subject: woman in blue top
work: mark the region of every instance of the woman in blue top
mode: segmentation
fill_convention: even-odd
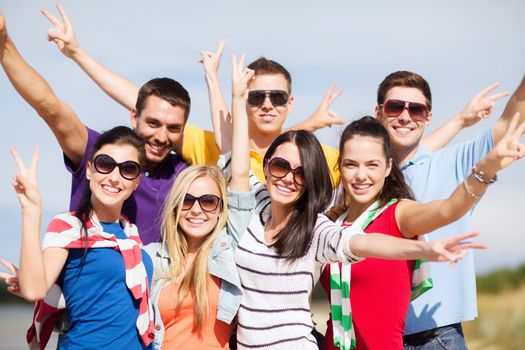
[[[140,248],[141,244],[136,227],[120,214],[123,203],[139,184],[144,156],[144,141],[127,127],[116,127],[101,135],[96,143],[86,168],[86,176],[89,182],[80,205],[74,212],[57,215],[50,223],[44,237],[42,250],[40,244],[41,203],[36,178],[36,169],[38,154],[36,148],[30,167],[26,169],[16,152],[11,150],[20,172],[14,176],[13,184],[21,205],[23,221],[20,266],[18,273],[19,283],[19,294],[26,299],[38,301],[33,327],[29,331],[28,340],[43,348],[64,307],[69,311],[65,319],[70,329],[59,338],[58,348],[76,349],[99,348],[124,349],[142,349],[152,342],[153,336],[152,310],[149,301],[148,276],[151,276],[152,264],[147,254],[142,255]]]

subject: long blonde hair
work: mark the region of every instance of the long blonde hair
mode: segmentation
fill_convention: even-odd
[[[191,292],[194,298],[195,319],[193,329],[198,331],[202,329],[205,318],[209,312],[209,303],[207,291],[208,263],[208,257],[215,241],[221,231],[225,227],[227,220],[226,185],[224,177],[220,169],[215,166],[201,165],[195,165],[187,168],[178,175],[165,202],[162,218],[161,232],[163,239],[162,244],[167,247],[171,263],[169,271],[162,271],[159,277],[169,279],[176,278],[180,279],[178,291],[175,299],[177,312],[179,311],[183,300]],[[178,225],[183,201],[191,184],[199,177],[209,177],[218,185],[221,194],[222,204],[216,225],[206,238],[200,247],[191,266],[185,270],[185,264],[188,246],[186,234]]]

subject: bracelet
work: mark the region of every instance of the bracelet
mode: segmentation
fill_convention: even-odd
[[[480,183],[483,183],[489,185],[495,183],[498,179],[497,174],[491,179],[486,180],[486,176],[484,172],[480,170],[479,171],[475,165],[472,169],[472,173],[471,173],[476,180]]]
[[[477,200],[478,200],[483,196],[485,192],[481,193],[482,194],[477,195],[468,189],[467,184],[468,176],[463,182],[463,186],[468,195],[469,195]]]

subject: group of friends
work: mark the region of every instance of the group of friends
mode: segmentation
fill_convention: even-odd
[[[477,317],[473,256],[466,251],[485,246],[468,240],[478,234],[469,232],[469,212],[497,179],[497,172],[523,157],[525,150],[519,139],[525,131],[525,79],[520,84],[507,103],[501,116],[472,141],[446,146],[458,132],[490,114],[495,102],[508,93],[491,94],[498,84],[490,85],[473,98],[465,109],[430,136],[422,136],[432,117],[432,99],[429,84],[417,73],[400,71],[388,75],[378,87],[375,115],[362,117],[345,127],[337,149],[319,143],[312,131],[342,122],[329,108],[338,93],[332,86],[313,115],[285,132],[283,125],[294,105],[290,73],[280,64],[263,56],[245,67],[245,55],[232,58],[231,110],[225,102],[217,75],[224,45],[221,40],[216,52],[201,51],[208,92],[213,132],[188,124],[191,100],[184,86],[169,78],[154,78],[139,88],[99,63],[78,45],[71,23],[61,5],[57,6],[62,20],[43,10],[52,25],[48,35],[64,55],[71,59],[115,101],[130,110],[131,129],[122,125],[101,133],[87,127],[72,108],[57,97],[47,82],[23,59],[8,34],[5,16],[0,14],[0,63],[16,91],[38,114],[54,134],[64,154],[65,167],[72,175],[70,211],[54,216],[40,242],[41,201],[36,178],[38,148],[27,167],[15,150],[11,151],[19,170],[12,181],[22,209],[22,237],[19,269],[5,260],[1,261],[12,273],[2,273],[10,292],[36,303],[33,323],[26,337],[31,347],[43,349],[54,329],[60,331],[58,349],[114,348],[119,349],[256,349],[466,349],[460,323]],[[324,340],[316,331],[311,318],[310,293],[319,279],[331,302],[331,314]]]

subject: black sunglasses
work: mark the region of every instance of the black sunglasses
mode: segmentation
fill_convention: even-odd
[[[388,100],[383,104],[378,106],[382,107],[387,117],[396,118],[406,109],[408,110],[408,113],[411,119],[416,122],[420,121],[424,121],[428,119],[429,110],[427,106],[423,104],[419,103],[392,99],[393,100]]]
[[[286,176],[290,172],[292,172],[295,183],[302,186],[305,182],[304,175],[303,166],[299,166],[293,169],[288,161],[280,157],[276,157],[271,159],[268,163],[268,170],[271,175],[276,178],[280,179]]]
[[[184,210],[188,210],[193,207],[196,200],[199,204],[201,209],[206,212],[212,212],[216,210],[219,205],[222,201],[221,197],[211,194],[205,194],[199,197],[195,197],[191,194],[187,193],[184,198],[181,209]]]
[[[281,90],[253,90],[248,93],[247,103],[251,106],[262,106],[267,96],[271,102],[274,107],[279,107],[286,106],[289,97],[288,92]]]
[[[134,180],[139,176],[141,172],[141,168],[140,164],[135,161],[130,160],[118,163],[111,157],[105,154],[99,154],[94,158],[93,163],[94,167],[96,171],[102,174],[109,174],[117,167],[119,168],[119,172],[122,177],[128,180]]]

